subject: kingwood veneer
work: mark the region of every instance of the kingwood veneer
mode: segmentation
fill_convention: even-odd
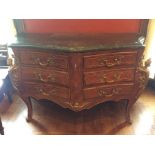
[[[32,97],[37,100],[46,99],[58,104],[64,108],[68,108],[74,111],[79,111],[91,108],[98,104],[103,103],[106,101],[118,101],[123,100],[126,105],[126,121],[131,123],[129,114],[132,105],[134,104],[144,88],[146,84],[148,77],[147,69],[149,62],[144,65],[143,61],[144,43],[145,37],[139,34],[130,34],[126,33],[124,34],[104,34],[96,35],[92,34],[88,35],[80,34],[73,35],[59,34],[22,34],[17,37],[17,41],[10,45],[15,55],[15,63],[10,71],[10,75],[13,84],[20,96],[25,102],[28,108],[28,121],[32,120],[32,107],[30,98]]]

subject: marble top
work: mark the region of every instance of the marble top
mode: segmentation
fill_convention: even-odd
[[[145,39],[144,37],[137,34],[131,33],[116,34],[118,33],[114,34],[21,34],[19,35],[10,42],[9,41],[8,47],[12,47],[20,48],[18,47],[34,48],[49,49],[58,51],[75,52],[82,52],[98,50],[118,49],[127,48],[142,48],[146,45],[144,43]]]

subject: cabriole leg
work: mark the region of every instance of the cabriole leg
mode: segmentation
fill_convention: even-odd
[[[0,134],[3,135],[4,135],[4,129],[2,125],[1,118],[0,116]]]
[[[24,97],[23,99],[27,106],[28,111],[27,118],[26,117],[27,122],[33,121],[32,120],[32,114],[33,110],[32,107],[31,98],[29,97]]]
[[[128,124],[132,124],[130,116],[130,112],[132,104],[131,103],[128,99],[126,102],[125,109],[125,117],[126,121]]]

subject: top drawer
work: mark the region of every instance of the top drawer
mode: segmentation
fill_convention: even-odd
[[[133,52],[121,52],[105,54],[101,54],[89,56],[84,56],[84,67],[87,68],[94,68],[101,67],[110,68],[120,66],[124,66],[122,67],[128,66],[132,66],[136,64],[136,62],[137,52],[135,51]]]
[[[22,64],[27,65],[31,65],[41,67],[54,67],[63,69],[67,69],[68,67],[68,57],[63,55],[53,54],[55,53],[43,52],[24,51],[20,52],[20,59]]]

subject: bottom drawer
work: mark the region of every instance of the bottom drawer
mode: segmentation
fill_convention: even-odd
[[[123,85],[108,86],[104,86],[98,87],[88,88],[84,89],[84,95],[85,99],[98,98],[115,98],[119,96],[123,96],[122,97],[126,95],[131,93],[133,90],[133,84],[125,84]]]
[[[56,97],[68,99],[70,98],[70,92],[68,88],[57,86],[49,84],[44,84],[28,83],[24,83],[24,89],[25,93],[31,94],[34,95],[34,94],[43,98],[54,96]]]

